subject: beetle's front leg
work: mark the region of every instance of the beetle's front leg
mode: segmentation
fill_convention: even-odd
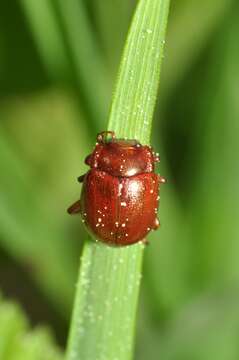
[[[158,218],[156,217],[154,221],[153,228],[153,230],[157,230],[160,226],[160,222]]]
[[[83,175],[82,175],[77,178],[78,182],[82,183],[84,180],[86,174],[85,174]]]
[[[79,213],[81,208],[80,201],[79,199],[78,201],[77,201],[68,208],[67,211],[70,215],[78,214]]]

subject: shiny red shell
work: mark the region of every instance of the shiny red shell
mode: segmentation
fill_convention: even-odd
[[[132,140],[116,139],[113,132],[103,132],[97,135],[97,142],[94,151],[87,157],[85,161],[90,167],[89,171],[78,179],[83,185],[80,199],[67,210],[71,214],[80,213],[83,221],[90,232],[98,239],[110,245],[121,246],[133,244],[145,240],[146,235],[153,229],[157,229],[159,225],[157,214],[159,202],[159,189],[160,183],[164,183],[166,179],[154,173],[154,164],[159,161],[158,155],[153,152],[151,147],[141,145],[137,140]]]

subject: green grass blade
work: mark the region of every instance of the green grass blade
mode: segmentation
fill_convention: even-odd
[[[162,56],[163,54],[163,47],[165,40],[165,33],[169,1],[164,1],[140,1],[128,36],[122,60],[118,79],[115,93],[112,105],[109,124],[109,129],[114,129],[118,136],[122,136],[140,139],[144,143],[149,143],[150,137],[152,120],[157,94]]]
[[[96,360],[111,359],[126,360],[131,359],[132,355],[136,310],[140,281],[143,246],[139,244],[126,248],[111,248],[105,245],[87,241],[83,252],[82,263],[76,295],[66,358],[70,360],[82,359],[86,360],[98,358]],[[165,33],[168,13],[169,0],[141,0],[138,4],[125,47],[116,88],[113,99],[108,129],[115,130],[118,136],[137,138],[143,143],[149,143],[152,118],[156,100]]]
[[[109,105],[110,84],[109,77],[94,34],[91,28],[83,0],[57,0],[53,2],[45,0],[38,2],[31,0],[19,0],[22,7],[32,33],[41,58],[49,75],[54,79],[59,80],[70,80],[72,84],[78,89],[81,97],[81,105],[95,129],[100,129],[104,123]]]
[[[239,278],[238,255],[238,217],[239,207],[238,200],[239,196],[238,185],[239,180],[238,155],[239,151],[238,130],[239,107],[237,99],[238,95],[239,67],[238,69],[239,53],[236,38],[239,28],[237,18],[238,4],[235,4],[227,14],[218,36],[215,40],[209,60],[209,81],[203,85],[201,98],[202,100],[199,114],[197,134],[203,139],[198,147],[201,155],[196,186],[197,190],[192,198],[191,208],[194,209],[193,222],[193,236],[199,246],[195,249],[200,266],[195,274],[197,277],[193,279],[194,283],[198,283],[202,286],[209,285],[219,286],[223,283],[237,283]],[[220,63],[215,67],[218,58],[220,58]],[[202,197],[207,199],[202,202]],[[220,163],[220,173],[219,168],[218,163]]]
[[[30,29],[33,35],[37,49],[47,72],[51,78],[56,79],[63,78],[62,74],[69,73],[69,60],[67,57],[65,46],[54,9],[50,1],[44,0],[37,2],[33,0],[19,0]]]
[[[76,0],[57,0],[57,4],[65,32],[66,41],[69,48],[73,66],[83,102],[87,109],[88,117],[92,122],[96,129],[100,129],[105,120],[107,112],[108,101],[110,89],[107,72],[94,35],[92,31],[85,7],[84,2]]]

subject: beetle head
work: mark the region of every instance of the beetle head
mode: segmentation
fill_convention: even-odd
[[[136,140],[116,139],[113,132],[103,132],[98,135],[96,146],[92,154],[87,157],[85,161],[91,168],[96,168],[99,170],[104,171],[114,176],[125,176],[127,177],[136,175],[142,173],[154,172],[154,164],[158,159],[149,146],[143,146]],[[110,134],[111,138],[107,138]]]

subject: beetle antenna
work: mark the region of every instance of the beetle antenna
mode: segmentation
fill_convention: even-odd
[[[110,137],[109,141],[115,138],[115,132],[113,131],[106,131],[99,133],[97,136],[97,142],[102,143],[106,143],[107,141],[108,136],[110,136]]]

